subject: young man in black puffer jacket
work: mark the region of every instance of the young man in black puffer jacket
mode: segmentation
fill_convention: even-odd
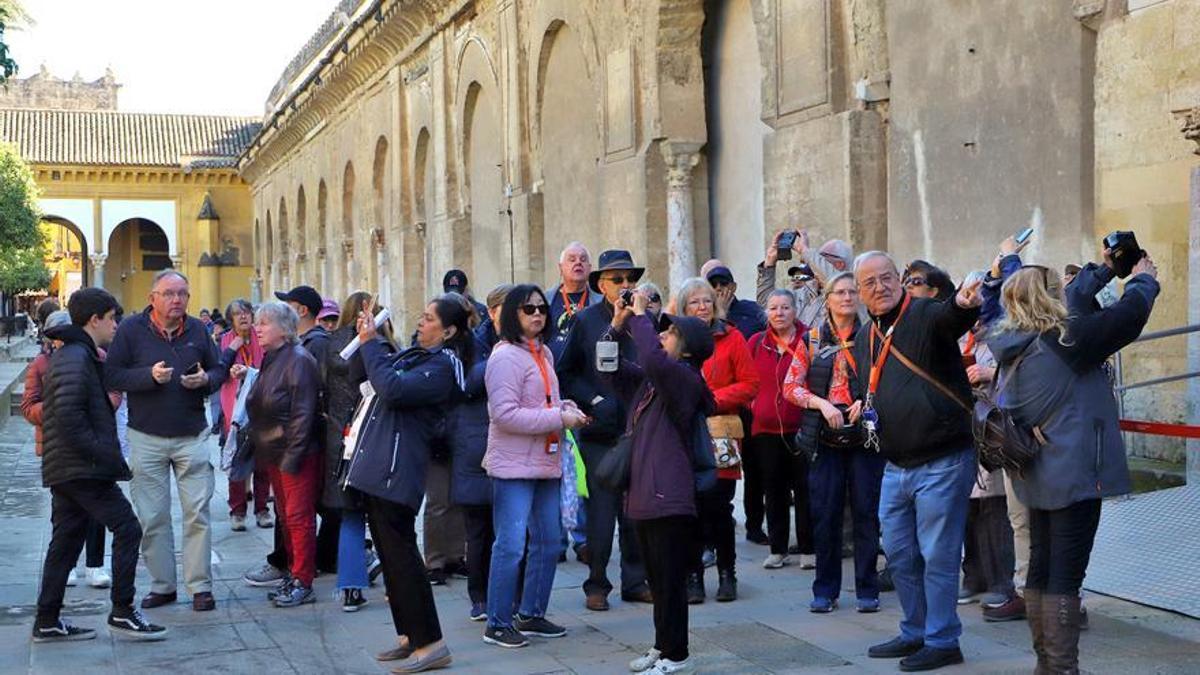
[[[122,456],[116,432],[115,413],[104,384],[100,350],[110,344],[116,332],[115,312],[119,305],[111,294],[99,288],[84,288],[72,294],[68,303],[71,324],[50,329],[46,335],[65,344],[52,355],[44,389],[42,483],[51,490],[53,531],[45,559],[33,638],[34,642],[69,641],[95,638],[95,630],[76,627],[60,619],[67,578],[84,544],[90,517],[113,532],[111,610],[108,620],[109,632],[140,640],[164,639],[167,629],[147,622],[133,606],[137,558],[142,533],[137,517],[115,481],[128,481],[132,475]]]

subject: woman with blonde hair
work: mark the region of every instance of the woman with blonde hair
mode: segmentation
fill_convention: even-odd
[[[1133,268],[1120,301],[1102,310],[1092,302],[1094,297],[1115,275],[1107,249],[1104,264],[1089,263],[1063,292],[1059,275],[1045,267],[1027,266],[1011,276],[1002,286],[1001,299],[1006,315],[987,342],[998,362],[999,405],[1011,414],[1016,425],[1039,439],[1040,450],[1013,483],[1018,498],[1029,508],[1031,551],[1024,596],[1039,672],[1078,673],[1078,641],[1080,626],[1080,590],[1099,522],[1102,498],[1129,493],[1131,488],[1115,399],[1103,366],[1107,358],[1134,340],[1144,328],[1159,290],[1155,265],[1146,255]]]

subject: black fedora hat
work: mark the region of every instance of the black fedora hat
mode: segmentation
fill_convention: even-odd
[[[636,266],[629,251],[616,249],[603,251],[600,255],[597,268],[592,271],[589,276],[589,284],[594,291],[599,292],[598,284],[599,278],[603,272],[621,270],[630,272],[633,277],[632,281],[636,283],[644,273],[644,268]]]

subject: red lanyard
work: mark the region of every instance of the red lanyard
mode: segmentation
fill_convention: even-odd
[[[531,354],[537,366],[543,382],[545,394],[545,408],[552,408],[552,388],[550,380],[549,373],[544,356],[541,350],[541,343],[535,340],[528,343]],[[559,439],[556,431],[547,436],[545,444],[546,449],[548,452],[552,443],[557,443]]]
[[[565,288],[560,285],[560,292],[562,296],[564,305],[564,312],[569,317],[573,317],[576,312],[586,307],[589,296],[589,292],[586,286],[578,306],[573,305],[570,300]]]
[[[967,339],[961,353],[965,356],[973,355],[976,344],[976,332],[969,332]]]
[[[839,342],[847,362],[852,372],[857,375],[857,364],[852,352],[853,342],[848,342],[839,329],[831,325],[832,330]],[[853,332],[853,325],[849,331]]]
[[[868,394],[873,397],[876,393],[883,366],[888,358],[895,330],[910,304],[911,296],[906,294],[904,301],[896,318],[884,336],[878,360],[874,360],[874,346],[876,336],[879,332],[877,324],[872,323],[869,346],[873,361],[869,375]]]
[[[780,352],[789,354],[796,360],[801,360],[800,356],[771,328],[769,332],[778,347]]]

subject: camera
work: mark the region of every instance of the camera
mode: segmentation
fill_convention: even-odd
[[[777,242],[778,260],[792,260],[792,248],[799,234],[797,230],[793,229],[782,232]]]
[[[1146,252],[1140,248],[1135,235],[1132,231],[1115,231],[1106,236],[1102,242],[1103,247],[1110,250],[1112,265],[1116,277],[1121,278],[1128,277],[1139,260],[1146,256]]]
[[[634,289],[623,289],[620,293],[620,298],[626,306],[632,306],[634,297]]]

